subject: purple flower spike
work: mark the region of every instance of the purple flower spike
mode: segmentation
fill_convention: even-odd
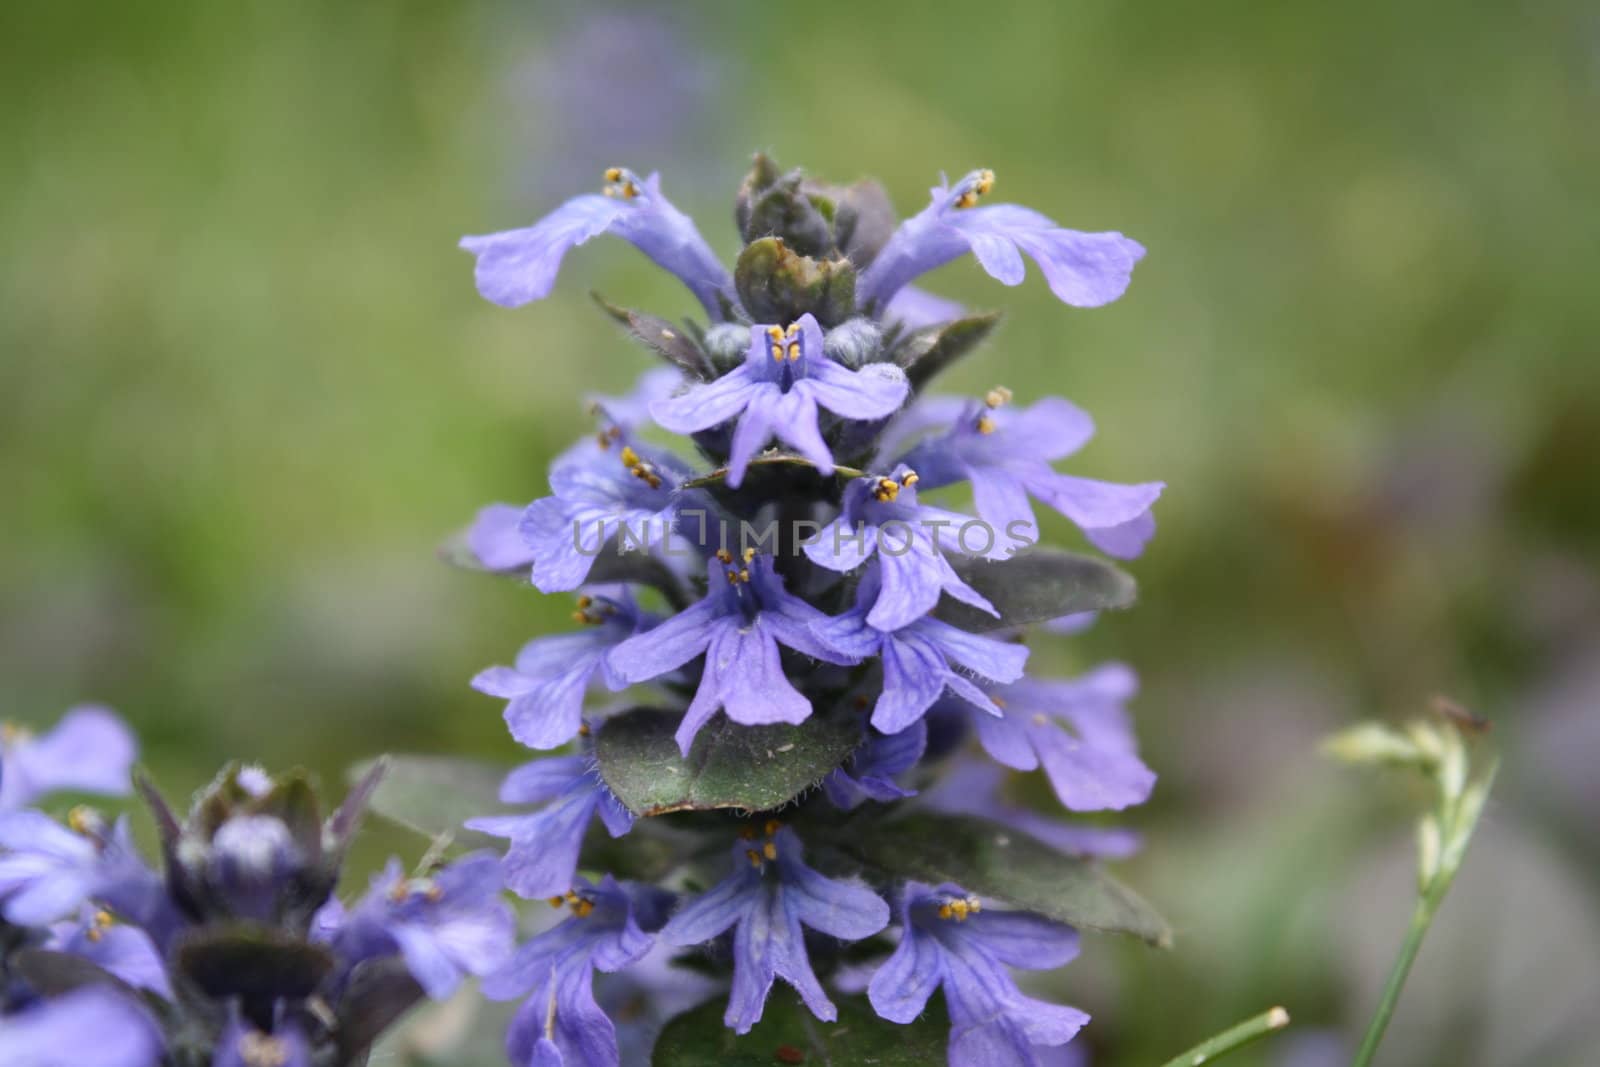
[[[933,992],[942,986],[951,1021],[948,1061],[951,1067],[1039,1067],[1056,1061],[1040,1051],[1067,1044],[1089,1019],[1082,1011],[1029,998],[1019,991],[1006,967],[1040,970],[1063,966],[1078,954],[1078,937],[1070,927],[1024,912],[986,910],[977,898],[948,883],[935,888],[909,881],[897,906],[903,934],[899,947],[875,973],[868,988],[869,1000],[879,1016],[904,1025],[917,1019]]]
[[[888,802],[916,795],[916,791],[899,786],[895,777],[909,770],[921,759],[926,747],[927,735],[926,725],[919,721],[897,733],[885,735],[876,731],[857,750],[847,770],[842,767],[831,772],[823,781],[824,791],[834,805],[844,810],[851,810],[868,801]]]
[[[676,433],[692,434],[738,418],[730,449],[728,485],[739,487],[750,460],[776,436],[827,475],[834,470],[833,459],[818,426],[819,408],[846,419],[865,421],[884,418],[900,408],[910,390],[903,371],[889,363],[873,363],[859,370],[850,370],[826,354],[822,329],[809,312],[785,328],[778,325],[753,325],[745,363],[713,382],[694,386],[681,395],[651,403],[651,414],[661,426]]]
[[[148,935],[142,929],[119,922],[108,912],[85,906],[79,920],[54,924],[45,948],[83,958],[136,989],[145,989],[169,1001],[173,995],[166,973],[164,959]]]
[[[666,451],[640,443],[628,443],[620,433],[603,432],[596,438],[582,441],[553,462],[549,482],[554,495],[534,501],[523,513],[520,534],[533,559],[532,581],[543,593],[570,591],[582,584],[608,539],[618,536],[621,547],[639,550],[659,544],[669,536],[674,524],[676,490],[690,472],[682,460]]]
[[[500,799],[507,804],[541,804],[543,809],[529,814],[481,817],[466,821],[466,828],[511,840],[503,865],[507,887],[527,899],[557,897],[572,887],[583,839],[596,813],[612,837],[620,837],[631,829],[633,816],[611,793],[599,777],[588,755],[538,759],[511,772],[500,789]]]
[[[515,936],[515,916],[500,899],[501,881],[499,858],[489,852],[471,853],[430,877],[407,879],[398,860],[391,859],[382,873],[374,877],[368,892],[341,920],[323,921],[320,926],[336,925],[330,937],[341,958],[349,964],[399,953],[428,996],[439,1000],[449,996],[467,973],[481,976],[498,968],[508,958]]]
[[[504,967],[484,980],[483,989],[487,997],[501,1001],[526,996],[507,1033],[507,1052],[513,1064],[550,1067],[619,1067],[620,1057],[615,1025],[594,1000],[592,988],[593,971],[616,972],[642,959],[655,942],[645,930],[660,928],[669,894],[643,885],[619,884],[609,874],[597,885],[581,878],[564,899],[572,910],[571,917],[527,942]],[[552,895],[551,902],[560,907],[563,898]]]
[[[472,682],[474,689],[509,701],[504,715],[514,739],[530,748],[546,750],[564,745],[580,732],[585,691],[596,674],[614,693],[628,686],[609,661],[612,650],[622,641],[654,623],[655,617],[640,612],[625,586],[603,586],[580,598],[577,618],[587,626],[584,631],[532,640],[521,649],[514,667],[493,667],[478,674]]]
[[[1134,266],[1145,254],[1143,246],[1119,233],[1087,233],[1061,228],[1045,215],[1017,205],[976,206],[994,185],[994,173],[981,169],[968,174],[953,186],[943,185],[931,189],[931,204],[921,212],[902,223],[858,281],[857,295],[860,306],[890,306],[909,281],[971,251],[988,274],[1006,285],[1019,285],[1025,276],[1024,252],[1036,262],[1055,296],[1069,305],[1092,308],[1113,302],[1126,291]]]
[[[873,709],[871,725],[884,734],[895,734],[920,721],[929,708],[947,691],[993,715],[1003,714],[980,686],[958,671],[958,667],[996,683],[1019,681],[1030,651],[1023,645],[969,632],[930,617],[921,617],[896,630],[886,632],[872,627],[868,608],[880,602],[877,574],[870,574],[858,585],[856,606],[840,616],[830,618],[816,627],[818,637],[841,653],[860,660],[880,655],[883,668],[883,689]]]
[[[70,917],[91,899],[106,901],[119,912],[143,923],[149,917],[143,903],[157,877],[138,858],[124,817],[108,828],[100,816],[77,808],[70,817],[71,829],[34,810],[0,813],[0,916],[19,926],[42,925]]]
[[[723,309],[732,303],[732,279],[686,215],[676,209],[661,192],[658,173],[641,180],[626,169],[612,168],[606,172],[605,195],[587,194],[572,198],[532,227],[461,239],[460,246],[477,257],[476,278],[478,290],[487,300],[505,307],[516,307],[546,297],[552,289],[565,252],[605,232],[632,243],[659,266],[675,275],[690,289],[715,322],[725,317]]]
[[[934,402],[927,410],[950,420],[948,433],[918,444],[901,461],[916,469],[927,489],[970,480],[978,513],[992,528],[1037,536],[1038,528],[1029,498],[1034,497],[1076,523],[1098,547],[1117,558],[1137,557],[1156,528],[1149,511],[1161,494],[1165,483],[1119,484],[1059,474],[1050,463],[1075,453],[1094,435],[1094,423],[1088,415],[1062,398],[1047,397],[1026,408],[1009,407],[1009,393],[998,389],[982,404],[972,402],[961,409],[957,401]]]
[[[0,726],[0,812],[22,809],[44,794],[59,790],[74,790],[112,795],[127,795],[131,788],[129,771],[137,755],[137,745],[130,730],[110,710],[96,706],[82,706],[69,710],[53,730],[36,738],[8,724]]]
[[[734,927],[732,988],[724,1022],[743,1035],[759,1021],[774,978],[781,978],[796,989],[815,1017],[829,1022],[838,1014],[811,968],[804,944],[803,926],[843,940],[860,940],[880,931],[888,923],[889,909],[882,899],[863,884],[826,878],[803,863],[800,841],[793,831],[769,823],[765,841],[741,841],[733,851],[734,874],[684,907],[662,928],[661,938],[669,944],[686,947],[707,942]]]
[[[807,556],[817,565],[841,572],[853,571],[875,555],[879,561],[876,599],[865,619],[872,628],[886,632],[900,630],[931,613],[942,594],[998,616],[988,600],[959,578],[944,556],[945,549],[958,550],[970,533],[973,548],[983,554],[998,553],[1000,544],[994,530],[970,517],[919,503],[915,488],[921,475],[902,464],[888,478],[869,476],[853,481],[844,492],[840,515],[804,546]]]
[[[1075,811],[1118,810],[1146,801],[1157,777],[1138,757],[1131,725],[1123,705],[1137,690],[1137,676],[1123,664],[1105,664],[1075,679],[1064,681],[1024,680],[1011,685],[989,688],[990,697],[1005,710],[1004,717],[974,716],[978,737],[985,750],[998,762],[1018,770],[1032,770],[1042,765],[1060,801]]]
[[[131,998],[103,986],[89,986],[53,999],[43,1001],[0,1022],[0,1062],[10,1067],[155,1067],[163,1053],[163,1042],[153,1019]]]
[[[802,722],[811,715],[812,706],[785,675],[780,658],[780,645],[840,666],[855,662],[821,642],[812,630],[828,616],[786,591],[769,558],[749,552],[741,566],[724,550],[708,566],[708,596],[650,630],[625,640],[612,654],[611,663],[628,683],[642,682],[673,671],[703,653],[707,658],[699,687],[675,735],[681,750],[686,756],[698,731],[721,708],[733,721],[747,725]]]

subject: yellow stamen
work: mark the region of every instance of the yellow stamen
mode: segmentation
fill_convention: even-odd
[[[752,849],[753,850],[746,850],[746,855],[753,867],[759,870],[762,866],[762,858],[760,853]]]
[[[784,331],[782,327],[775,325],[768,327],[766,332],[770,340],[774,342],[781,342],[784,338]]]
[[[783,348],[781,343],[774,343],[771,347],[770,351],[774,362],[782,362],[784,357],[783,354]]]
[[[580,723],[579,732],[578,730],[580,736],[587,737],[591,735],[592,731],[588,723]]]
[[[985,395],[985,404],[992,409],[1001,407],[1013,400],[1013,392],[1005,386],[996,386]]]
[[[950,920],[953,914],[953,910],[950,903],[942,903],[938,909],[938,915],[941,920]]]
[[[990,694],[991,701],[999,708],[1004,709],[1007,707],[1007,703],[1005,699],[997,695]]]
[[[638,455],[631,446],[624,446],[620,456],[622,463],[626,466],[631,468],[639,466],[641,462]]]
[[[772,861],[777,859],[778,853],[776,844],[771,841],[767,841],[763,846],[762,853],[767,860]]]
[[[743,553],[743,562],[748,564],[754,559],[757,553],[754,547],[747,547]]]
[[[422,892],[423,897],[430,903],[437,904],[444,898],[444,890],[436,884],[429,884]]]
[[[798,342],[792,342],[788,345],[787,356],[789,362],[797,362],[800,357],[801,349]]]
[[[622,169],[618,167],[610,167],[604,171],[604,180],[607,182],[617,182],[621,180],[623,173]]]
[[[799,335],[800,329],[798,322],[789,324],[784,334],[789,338],[793,339]]]
[[[594,908],[594,903],[590,900],[586,898],[581,898],[573,904],[572,909],[575,916],[579,918],[585,918],[593,912]]]
[[[988,435],[993,433],[996,429],[996,425],[993,419],[986,413],[979,416],[976,425],[977,431],[983,435]]]
[[[594,602],[592,596],[586,594],[578,596],[576,603],[579,609],[588,609]]]
[[[907,471],[902,477],[901,482],[902,486],[909,488],[915,485],[920,479],[915,471]]]
[[[993,171],[989,169],[984,169],[980,173],[976,187],[976,192],[981,196],[987,195],[992,190],[995,180],[995,176]]]
[[[550,906],[557,909],[561,908],[565,902],[564,897],[560,896],[551,896],[547,901]]]
[[[82,835],[89,835],[97,832],[103,823],[103,819],[99,812],[86,805],[78,805],[71,809],[67,817],[67,823],[70,829]]]

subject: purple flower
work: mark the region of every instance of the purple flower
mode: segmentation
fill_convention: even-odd
[[[871,724],[882,733],[895,734],[918,721],[947,690],[992,715],[1002,714],[981,687],[956,669],[960,667],[995,683],[1020,680],[1030,650],[1020,644],[971,633],[930,617],[921,617],[896,630],[886,632],[872,627],[867,606],[883,602],[876,590],[877,576],[870,573],[858,587],[856,607],[816,626],[817,637],[844,654],[860,660],[881,656],[884,685],[872,712]]]
[[[281,1023],[268,1033],[258,1030],[236,1014],[219,1037],[211,1067],[258,1067],[265,1064],[275,1067],[311,1067],[312,1059],[309,1045],[299,1027],[291,1023]]]
[[[907,284],[888,303],[882,313],[882,318],[889,322],[899,323],[903,329],[913,330],[957,319],[965,315],[965,308],[960,303],[937,296]]]
[[[643,885],[622,885],[608,875],[597,885],[582,878],[563,898],[552,896],[552,905],[570,904],[573,916],[522,945],[508,963],[484,980],[483,991],[490,999],[505,1000],[526,996],[507,1033],[507,1053],[517,1067],[617,1067],[620,1060],[615,1025],[594,1000],[592,985],[593,971],[616,972],[643,958],[655,941],[645,930],[659,928],[670,894]]]
[[[124,796],[131,790],[129,770],[137,755],[137,745],[129,729],[110,710],[96,706],[79,706],[68,711],[52,731],[36,737],[8,724],[0,725],[0,812],[23,808],[45,793],[64,789]]]
[[[494,503],[479,509],[466,535],[466,543],[474,558],[486,569],[499,572],[516,571],[534,564],[534,552],[523,539],[520,527],[525,508],[503,503]]]
[[[624,640],[654,623],[655,617],[640,612],[625,586],[604,586],[579,599],[576,617],[588,627],[580,632],[536,639],[523,646],[513,667],[493,667],[478,674],[471,683],[476,690],[509,700],[504,715],[513,737],[528,747],[545,750],[563,746],[580,732],[585,692],[596,673],[614,693],[628,686],[611,663],[611,651]]]
[[[1088,415],[1062,398],[1047,397],[1026,408],[1008,407],[1009,392],[995,389],[983,404],[946,398],[923,402],[919,426],[942,422],[950,427],[944,435],[921,442],[901,459],[917,471],[927,489],[967,480],[972,484],[977,512],[992,528],[1023,534],[1038,529],[1029,499],[1031,495],[1076,523],[1099,548],[1122,559],[1137,556],[1156,529],[1149,512],[1165,486],[1158,482],[1124,485],[1056,473],[1050,463],[1075,453],[1094,435],[1094,423]]]
[[[990,697],[1005,710],[1003,717],[973,716],[979,739],[985,749],[996,761],[1020,771],[1043,767],[1060,801],[1071,810],[1118,810],[1147,800],[1155,781],[1155,774],[1139,759],[1131,726],[1123,705],[1137,690],[1137,676],[1123,664],[1105,664],[1071,681],[1024,680],[1010,685],[989,688]]]
[[[45,948],[83,958],[99,966],[102,970],[135,988],[147,990],[165,999],[172,1000],[173,994],[166,973],[163,957],[146,933],[136,927],[118,922],[109,912],[85,906],[78,920],[54,924]]]
[[[823,331],[809,312],[786,328],[776,325],[752,325],[745,363],[715,381],[694,386],[680,395],[651,403],[651,414],[660,425],[676,433],[688,434],[706,430],[737,418],[730,451],[728,485],[739,487],[750,460],[776,436],[827,475],[833,471],[833,461],[818,424],[820,407],[848,420],[883,419],[902,406],[910,387],[900,368],[878,362],[857,370],[850,370],[825,353]]]
[[[103,986],[91,985],[50,1000],[41,1001],[28,1009],[0,1020],[0,1063],[14,1067],[154,1067],[162,1056],[163,1042],[153,1019],[131,998]]]
[[[861,307],[889,305],[910,280],[972,251],[987,274],[1007,285],[1019,285],[1025,274],[1023,252],[1033,259],[1043,273],[1053,293],[1066,304],[1082,307],[1100,306],[1118,299],[1127,288],[1134,265],[1144,256],[1144,247],[1118,233],[1086,233],[1060,228],[1045,215],[1016,205],[975,206],[991,189],[995,178],[991,170],[972,171],[953,186],[943,184],[930,190],[931,202],[923,211],[903,222],[857,282],[857,297]]]
[[[855,752],[850,763],[831,772],[822,783],[829,800],[842,810],[851,810],[868,800],[887,802],[916,795],[916,791],[902,787],[895,780],[896,776],[912,768],[921,758],[926,747],[927,733],[925,725],[918,721],[894,734],[884,734],[874,730],[869,738]]]
[[[944,548],[957,548],[971,526],[983,527],[984,539],[976,543],[982,552],[996,550],[995,532],[969,517],[919,503],[915,488],[920,476],[903,464],[888,477],[869,476],[854,480],[844,491],[840,514],[804,545],[807,556],[817,565],[840,572],[854,570],[876,554],[879,561],[876,598],[865,618],[870,627],[885,632],[899,631],[932,612],[942,593],[998,616],[989,601],[959,578],[944,556]]]
[[[144,922],[146,909],[139,904],[157,877],[138,858],[124,817],[108,829],[101,817],[84,809],[75,809],[71,817],[72,830],[39,812],[28,810],[0,813],[0,916],[19,926],[43,925],[73,915],[90,899],[105,901],[120,913]]]
[[[676,209],[661,192],[658,173],[641,180],[629,170],[613,167],[605,173],[604,195],[586,194],[572,198],[531,227],[462,239],[459,245],[477,257],[476,276],[478,290],[487,300],[505,307],[516,307],[546,297],[551,290],[566,251],[603,233],[611,233],[631,243],[661,267],[678,277],[696,296],[714,321],[721,321],[732,302],[732,279],[686,215]]]
[[[507,886],[521,896],[532,899],[560,895],[572,886],[582,844],[592,818],[598,813],[611,837],[620,837],[631,829],[633,816],[610,792],[598,775],[588,755],[538,759],[509,773],[498,794],[505,804],[543,804],[541,810],[527,814],[479,817],[466,822],[467,828],[511,840],[503,865]]]
[[[607,433],[614,427],[626,436],[651,422],[650,405],[654,402],[671,396],[683,382],[683,374],[672,366],[653,367],[641,375],[630,392],[622,396],[588,395],[585,400],[600,418]]]
[[[933,992],[942,986],[951,1021],[948,1061],[951,1067],[1042,1067],[1041,1049],[1067,1044],[1089,1018],[1080,1010],[1031,999],[1020,992],[1006,967],[1040,970],[1063,966],[1078,954],[1078,937],[1071,928],[1029,913],[985,910],[978,899],[948,882],[936,888],[908,881],[897,907],[903,935],[898,948],[874,975],[868,989],[869,999],[879,1016],[904,1025],[920,1015]]]
[[[612,654],[612,665],[627,682],[638,683],[666,674],[704,653],[705,665],[699,686],[675,736],[686,756],[698,731],[721,708],[733,721],[748,725],[803,722],[812,713],[811,703],[786,677],[780,658],[780,645],[837,665],[855,662],[825,645],[813,634],[813,626],[827,619],[818,609],[786,591],[769,558],[748,551],[742,567],[724,550],[708,566],[708,592],[706,597],[658,625],[621,643]]]
[[[773,980],[780,977],[797,990],[816,1018],[833,1022],[838,1014],[812,970],[805,948],[803,926],[843,940],[861,940],[883,929],[889,919],[889,908],[878,895],[861,883],[828,879],[803,863],[800,841],[793,831],[770,822],[764,842],[742,841],[734,848],[734,874],[681,909],[660,932],[663,941],[683,948],[709,941],[733,927],[733,982],[724,1022],[739,1033],[746,1033],[760,1020]]]
[[[935,786],[922,792],[921,803],[941,811],[979,816],[1015,828],[1066,854],[1119,860],[1134,855],[1142,845],[1142,836],[1135,831],[1123,828],[1068,824],[1006,801],[999,793],[1008,772],[993,763],[975,760],[961,760],[947,768]]]
[[[640,443],[628,444],[622,435],[607,432],[579,443],[553,462],[550,475],[551,496],[534,501],[523,514],[518,530],[533,559],[532,580],[536,587],[546,593],[573,590],[585,581],[595,560],[611,537],[619,537],[619,549],[643,550],[663,542],[674,528],[676,491],[689,472],[684,462],[669,452]]]
[[[373,880],[369,891],[342,919],[323,917],[317,922],[326,937],[331,926],[333,946],[347,965],[399,953],[427,995],[438,1000],[449,996],[467,973],[481,976],[498,968],[508,957],[515,939],[515,916],[499,898],[502,885],[499,859],[490,852],[479,852],[463,857],[432,876],[407,879],[399,861],[393,858]]]

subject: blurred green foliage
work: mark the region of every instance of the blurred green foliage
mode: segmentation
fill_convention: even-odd
[[[1316,765],[1314,737],[1355,717],[1408,714],[1441,689],[1500,721],[1499,742],[1515,756],[1540,725],[1522,711],[1564,667],[1600,646],[1600,483],[1600,138],[1600,17],[1581,3],[1170,4],[1036,1],[971,5],[674,5],[671,60],[717,71],[716,115],[683,114],[670,159],[573,158],[572,130],[647,101],[625,63],[570,70],[571,94],[531,93],[517,72],[558,63],[584,5],[22,2],[0,15],[0,714],[42,723],[81,698],[111,702],[138,727],[157,775],[178,795],[235,755],[310,766],[332,781],[350,761],[385,749],[512,755],[494,704],[466,688],[472,673],[564,622],[566,601],[439,566],[431,550],[483,503],[538,495],[548,458],[586,428],[580,395],[621,391],[648,362],[585,298],[586,288],[664,315],[690,311],[689,297],[618,241],[576,251],[554,299],[513,313],[478,300],[457,236],[528,223],[580,188],[544,184],[540,175],[654,166],[716,247],[732,252],[731,195],[753,148],[837,180],[877,174],[910,214],[940,170],[995,169],[998,199],[1038,206],[1071,227],[1125,230],[1151,248],[1125,300],[1093,313],[1062,308],[1037,279],[1007,291],[963,263],[930,287],[1009,314],[998,338],[943,385],[1065,393],[1096,415],[1102,431],[1076,470],[1122,480],[1167,479],[1159,537],[1138,563],[1143,603],[1075,641],[1040,642],[1040,665],[1127,658],[1147,679],[1137,710],[1149,762],[1164,774],[1155,803],[1126,821],[1150,832],[1149,850],[1126,871],[1178,924],[1175,953],[1098,943],[1054,987],[1095,1014],[1096,1063],[1149,1064],[1270,1003],[1287,1003],[1299,1024],[1357,1029],[1405,916],[1406,893],[1351,897],[1375,846],[1405,843],[1404,805]],[[1426,966],[1418,974],[1472,1030],[1396,1026],[1394,1063],[1591,1063],[1594,1020],[1581,1013],[1495,1032],[1478,1011],[1491,986]],[[1542,878],[1577,902],[1554,944],[1598,958],[1594,828],[1535,759],[1511,763],[1498,819],[1541,845]],[[1541,981],[1600,982],[1544,961],[1516,995],[1549,997]],[[1352,923],[1376,944],[1374,959],[1350,953]],[[613,16],[654,20],[665,7],[622,7]]]

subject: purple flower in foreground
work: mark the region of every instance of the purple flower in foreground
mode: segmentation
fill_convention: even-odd
[[[965,313],[965,308],[958,302],[940,297],[907,284],[882,309],[881,317],[888,322],[900,324],[904,329],[913,330],[961,318]]]
[[[863,660],[877,654],[882,660],[883,687],[872,712],[872,725],[882,733],[895,734],[916,723],[947,690],[992,715],[1002,714],[981,687],[957,670],[958,666],[998,684],[1020,680],[1030,651],[1023,645],[969,632],[930,617],[921,617],[898,629],[887,632],[871,627],[867,607],[878,598],[875,575],[870,575],[858,586],[856,607],[815,627],[819,638],[842,653]]]
[[[612,838],[628,833],[634,816],[620,803],[600,779],[588,755],[542,758],[511,771],[500,788],[500,800],[509,804],[541,804],[541,810],[529,814],[487,816],[467,820],[466,828],[511,840],[503,863],[506,885],[520,896],[532,899],[560,895],[572,886],[583,839],[597,812]]]
[[[840,514],[804,545],[807,557],[820,566],[840,572],[855,570],[875,555],[879,562],[876,595],[865,621],[875,629],[887,632],[897,631],[930,614],[942,594],[998,616],[988,600],[961,580],[944,556],[945,548],[957,549],[967,527],[984,525],[966,516],[917,502],[918,474],[903,464],[888,478],[869,476],[854,480],[844,491]],[[997,547],[993,529],[984,527],[980,550],[991,553]]]
[[[162,956],[148,935],[137,927],[117,922],[109,912],[85,906],[78,920],[54,924],[45,948],[83,958],[93,963],[109,974],[137,989],[144,989],[170,1000],[173,996]]]
[[[766,841],[740,842],[734,850],[735,873],[712,889],[691,901],[668,922],[659,935],[669,944],[686,947],[704,943],[734,927],[732,988],[724,1022],[739,1033],[746,1033],[760,1020],[773,980],[780,977],[795,988],[816,1018],[833,1022],[838,1014],[811,968],[806,951],[802,926],[851,942],[868,937],[887,926],[890,911],[882,899],[863,884],[826,878],[803,863],[800,842],[792,830],[769,823]]]
[[[72,916],[89,900],[105,901],[119,913],[141,922],[149,916],[144,901],[156,877],[138,858],[124,817],[108,828],[99,816],[78,808],[71,817],[72,829],[35,810],[0,813],[0,916],[19,926],[42,925]]]
[[[259,1067],[264,1064],[273,1067],[311,1067],[312,1062],[310,1048],[300,1028],[292,1024],[280,1024],[269,1034],[256,1029],[236,1015],[219,1037],[211,1067]]]
[[[52,731],[35,737],[9,724],[0,725],[0,812],[26,807],[41,795],[58,790],[72,790],[113,795],[126,795],[131,787],[129,772],[137,754],[137,745],[130,730],[110,710],[92,705],[70,709]]]
[[[640,443],[631,444],[608,432],[576,444],[552,464],[549,482],[553,494],[528,505],[518,529],[533,558],[532,582],[545,593],[573,590],[583,583],[609,538],[618,537],[620,549],[642,550],[665,541],[674,527],[676,490],[690,472],[682,460],[667,451]]]
[[[921,802],[929,807],[950,813],[980,816],[1019,830],[1064,853],[1108,859],[1122,859],[1136,854],[1142,845],[1142,837],[1138,832],[1125,828],[1070,824],[1008,802],[1000,795],[1007,772],[1001,767],[988,761],[960,760],[944,771],[937,784],[922,793]]]
[[[514,667],[492,667],[478,674],[471,683],[478,691],[509,700],[504,716],[513,738],[534,749],[553,749],[566,743],[579,734],[585,692],[596,673],[614,693],[628,686],[610,662],[611,651],[622,641],[654,623],[656,617],[640,612],[626,586],[593,587],[591,594],[579,598],[576,616],[587,628],[579,632],[535,639],[521,648]]]
[[[919,721],[893,735],[874,732],[856,751],[848,764],[833,771],[823,781],[823,788],[830,801],[842,810],[851,810],[869,800],[888,802],[916,795],[916,791],[902,787],[895,780],[896,776],[914,767],[924,753],[927,737],[926,725]]]
[[[585,194],[572,198],[531,227],[481,236],[464,237],[459,245],[477,257],[476,279],[479,292],[493,303],[512,308],[546,297],[551,290],[566,251],[605,232],[623,238],[682,281],[700,301],[713,321],[724,319],[724,308],[732,303],[732,279],[686,215],[676,209],[661,192],[658,173],[641,180],[630,171],[614,167],[606,172],[605,195]]]
[[[1004,717],[973,716],[980,743],[995,760],[1017,770],[1031,770],[1042,766],[1060,801],[1071,810],[1118,810],[1147,800],[1156,776],[1138,757],[1132,728],[1123,705],[1137,690],[1137,676],[1123,664],[1105,664],[1075,679],[1060,681],[1026,679],[1010,685],[988,688],[991,698],[1004,709]]]
[[[619,884],[608,874],[598,885],[581,878],[564,899],[572,907],[572,916],[524,944],[502,968],[485,979],[482,990],[490,999],[505,1000],[526,996],[507,1033],[507,1053],[517,1067],[617,1067],[620,1060],[615,1026],[593,998],[593,971],[616,972],[642,959],[655,942],[645,930],[660,928],[669,894],[645,885]],[[563,900],[552,895],[552,903],[559,907]]]
[[[651,414],[661,426],[676,433],[691,434],[737,419],[730,450],[728,484],[738,488],[751,459],[776,436],[826,474],[834,471],[833,461],[818,424],[820,408],[843,418],[863,421],[885,418],[901,406],[910,390],[903,371],[889,363],[873,363],[859,370],[850,370],[825,353],[823,330],[809,312],[786,328],[776,325],[752,325],[745,362],[718,380],[694,386],[680,395],[651,403]]]
[[[0,1020],[0,1062],[11,1067],[154,1067],[163,1053],[163,1042],[152,1018],[131,998],[103,986],[88,986],[59,997],[40,1002],[19,1013]]]
[[[427,995],[438,1000],[450,995],[466,974],[484,975],[498,968],[506,959],[515,937],[515,916],[500,899],[501,881],[499,858],[486,851],[465,856],[431,876],[407,879],[399,861],[392,858],[381,873],[375,876],[366,895],[342,918],[320,918],[318,925],[331,939],[342,960],[349,964],[399,953]]]
[[[821,611],[786,591],[769,558],[748,552],[741,566],[725,550],[708,565],[708,595],[654,628],[630,638],[615,649],[610,662],[627,682],[638,683],[666,674],[704,653],[705,666],[695,698],[688,707],[675,737],[686,756],[698,731],[721,708],[733,721],[747,725],[802,722],[811,715],[811,703],[786,676],[780,660],[780,645],[837,665],[856,662],[825,645],[813,632],[813,626],[828,619]]]
[[[934,991],[942,986],[951,1021],[948,1061],[951,1067],[1042,1067],[1041,1049],[1067,1044],[1089,1019],[1080,1010],[1031,999],[1020,992],[1006,967],[1040,970],[1063,966],[1078,954],[1078,937],[1072,928],[1029,913],[984,910],[979,900],[948,882],[936,888],[908,881],[897,906],[903,935],[898,948],[874,975],[868,989],[869,999],[879,1016],[904,1025],[917,1019]]]
[[[1137,556],[1156,529],[1149,511],[1165,487],[1159,482],[1124,485],[1056,473],[1050,463],[1075,453],[1094,435],[1092,418],[1064,399],[1049,396],[1026,408],[1008,407],[1009,393],[995,389],[983,404],[944,397],[918,404],[920,424],[942,423],[950,428],[941,436],[922,441],[900,460],[917,470],[925,489],[971,481],[977,513],[995,529],[1038,532],[1030,495],[1075,522],[1100,549],[1121,559]]]
[[[1087,233],[1061,228],[1045,215],[1017,205],[1005,204],[977,207],[979,200],[991,190],[995,178],[991,170],[972,171],[953,186],[943,184],[930,190],[930,206],[902,223],[857,282],[857,298],[861,306],[889,304],[910,280],[972,251],[987,274],[1007,285],[1019,285],[1025,274],[1023,252],[1036,262],[1054,294],[1065,303],[1085,308],[1111,303],[1125,293],[1133,268],[1146,252],[1141,245],[1117,232]]]

